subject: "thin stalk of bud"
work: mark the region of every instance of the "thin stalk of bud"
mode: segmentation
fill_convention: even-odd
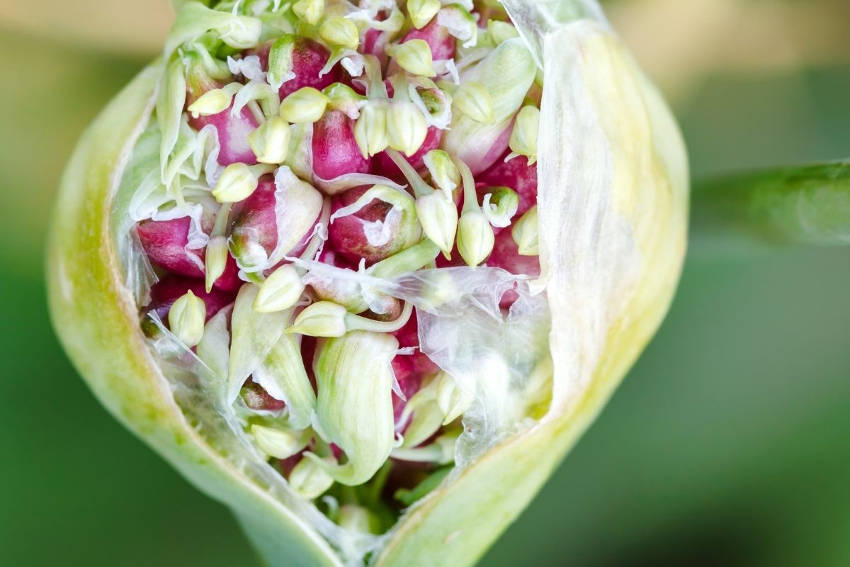
[[[287,329],[287,333],[296,333],[309,336],[329,338],[340,337],[351,331],[368,331],[378,333],[391,333],[403,327],[411,317],[413,307],[411,303],[405,302],[402,312],[398,318],[392,321],[379,321],[351,313],[343,306],[330,301],[318,301],[305,308],[296,318],[292,326]]]
[[[206,307],[203,300],[196,296],[190,289],[181,297],[174,302],[168,312],[168,319],[170,329],[182,343],[191,348],[197,345],[203,337],[206,314]]]

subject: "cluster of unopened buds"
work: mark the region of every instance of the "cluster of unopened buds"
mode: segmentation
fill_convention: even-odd
[[[229,507],[267,563],[278,566],[470,566],[523,509],[603,405],[659,324],[673,295],[684,252],[687,217],[687,165],[681,138],[661,97],[641,73],[593,0],[294,0],[175,0],[176,20],[162,52],[103,112],[80,142],[63,179],[49,244],[49,298],[56,331],[80,372],[104,405],[201,489]]]
[[[178,45],[157,110],[161,125],[169,112],[180,117],[174,146],[162,166],[176,172],[157,207],[143,208],[135,230],[142,248],[157,273],[148,304],[142,307],[142,324],[155,341],[165,330],[205,361],[227,358],[227,403],[237,404],[245,429],[301,495],[312,500],[334,484],[362,485],[384,468],[402,494],[453,460],[462,415],[472,402],[472,394],[421,351],[417,330],[417,311],[411,303],[369,287],[368,279],[393,280],[419,270],[487,266],[530,277],[538,276],[536,146],[541,82],[530,54],[503,12],[431,0],[389,1],[362,7],[320,0],[303,0],[268,11],[297,32],[263,37],[253,17],[243,16],[230,34],[206,34]],[[500,298],[501,308],[508,311],[517,294],[510,289]],[[201,159],[205,167],[193,178],[189,161]],[[196,143],[181,153],[179,136]]]

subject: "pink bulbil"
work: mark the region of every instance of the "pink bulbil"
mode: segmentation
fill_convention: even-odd
[[[326,48],[317,42],[304,38],[300,38],[295,41],[292,54],[292,68],[293,78],[283,83],[279,89],[281,99],[303,87],[313,87],[320,90],[340,80],[341,70],[337,64],[325,74],[320,76],[320,72],[327,62],[330,54]],[[259,57],[262,69],[267,71],[270,45],[266,45],[253,53]]]
[[[406,34],[402,40],[401,43],[414,39],[420,39],[425,41],[429,46],[431,50],[433,60],[445,60],[454,58],[456,46],[455,38],[451,36],[445,27],[438,25],[436,16],[426,25],[420,29],[413,29]]]
[[[403,156],[412,166],[416,170],[421,171],[424,166],[424,156],[430,151],[438,148],[442,139],[443,131],[433,126],[429,127],[424,141],[422,145],[411,157]],[[406,183],[405,178],[401,171],[385,152],[381,152],[375,156],[375,163],[374,167],[375,173],[389,178],[399,183]]]
[[[390,227],[390,235],[384,244],[378,244],[370,243],[367,235],[366,228],[369,223],[384,222],[393,206],[378,199],[374,199],[365,206],[355,213],[335,218],[328,228],[329,240],[335,251],[348,261],[356,265],[362,257],[368,265],[379,261],[398,251],[404,242],[396,237],[401,229],[402,218],[396,224]],[[357,187],[349,190],[333,198],[332,205],[332,214],[341,208],[352,204],[367,191],[368,187]]]
[[[145,311],[154,311],[165,321],[170,307],[176,300],[190,291],[204,302],[206,309],[206,315],[207,321],[220,310],[233,302],[235,298],[235,291],[227,291],[214,288],[209,294],[205,290],[205,282],[201,279],[195,279],[170,274],[153,285],[150,292],[151,300]]]
[[[366,173],[370,171],[371,160],[363,157],[355,140],[353,130],[353,121],[340,111],[333,110],[325,113],[321,119],[314,124],[312,144],[313,174],[319,178],[329,180],[348,173]]]

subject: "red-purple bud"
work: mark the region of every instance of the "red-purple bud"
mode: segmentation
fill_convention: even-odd
[[[505,162],[501,160],[475,179],[480,183],[478,193],[481,198],[487,191],[487,187],[502,186],[511,188],[519,195],[519,205],[517,211],[513,218],[518,218],[533,206],[537,204],[537,170],[536,165],[529,165],[526,156],[517,156]]]
[[[341,71],[339,66],[335,65],[330,71],[323,75],[319,74],[329,59],[330,53],[323,45],[306,38],[298,38],[295,42],[292,49],[292,66],[291,71],[295,76],[284,82],[279,89],[281,99],[303,87],[311,87],[321,90],[331,84],[340,80]],[[252,53],[258,56],[263,70],[268,70],[269,53],[271,45],[269,44]]]
[[[424,166],[424,156],[430,151],[438,148],[442,139],[443,131],[433,126],[429,127],[424,141],[420,148],[414,154],[409,157],[402,155],[417,171],[421,171]],[[374,171],[378,174],[389,178],[399,183],[406,183],[405,177],[385,151],[375,155]]]
[[[524,255],[519,255],[517,245],[513,238],[510,230],[502,230],[496,236],[493,250],[486,262],[486,266],[501,268],[514,274],[535,277],[540,276],[540,265],[538,256]]]
[[[333,110],[325,113],[323,117],[313,125],[312,151],[313,155],[313,174],[319,178],[329,180],[348,173],[368,173],[371,165],[371,159],[363,157],[356,142],[353,131],[353,121],[340,111]]]
[[[192,117],[189,112],[188,116],[190,125],[197,130],[201,130],[205,125],[213,125],[216,129],[220,148],[217,161],[224,166],[240,162],[252,165],[257,163],[256,156],[250,146],[248,136],[260,125],[246,106],[236,116],[232,116],[232,103],[229,108],[221,112],[212,115]]]

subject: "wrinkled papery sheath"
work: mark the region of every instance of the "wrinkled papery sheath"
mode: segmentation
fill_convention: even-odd
[[[113,218],[121,208],[119,189],[130,155],[150,118],[163,67],[156,63],[145,70],[107,107],[83,137],[65,173],[52,228],[48,266],[49,299],[55,327],[74,364],[105,406],[203,491],[230,507],[267,563],[276,566],[360,565],[366,553],[375,566],[461,566],[473,564],[524,508],[599,411],[659,325],[670,303],[679,275],[686,242],[688,174],[684,145],[668,109],[609,27],[596,1],[506,1],[504,5],[544,73],[538,165],[541,278],[531,286],[547,298],[551,317],[550,348],[554,367],[551,409],[535,424],[459,447],[458,467],[437,489],[408,509],[393,529],[383,536],[353,536],[334,525],[309,503],[297,498],[278,475],[208,400],[191,398],[198,393],[174,391],[142,335],[127,269],[116,236],[127,219]],[[175,402],[175,395],[198,402],[189,416]]]

